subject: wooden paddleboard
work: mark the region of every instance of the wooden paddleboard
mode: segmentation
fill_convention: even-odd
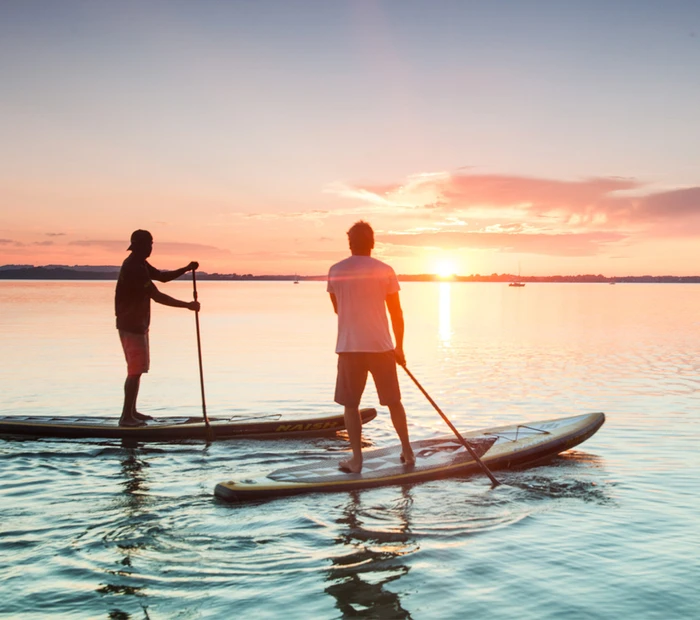
[[[332,492],[371,488],[380,486],[409,484],[481,471],[478,465],[455,436],[411,442],[417,459],[414,467],[400,464],[400,446],[364,451],[363,471],[359,474],[346,474],[338,469],[339,457],[327,458],[308,464],[278,470],[265,475],[230,480],[216,485],[215,495],[223,500],[233,502],[313,492]],[[603,412],[521,424],[515,424],[469,432],[463,435],[490,470],[525,466],[550,458],[583,442],[595,433],[605,421]]]
[[[207,429],[202,417],[156,417],[137,427],[121,427],[116,417],[24,416],[0,416],[0,436],[18,436],[77,438],[103,438],[132,439],[136,441],[166,441],[196,439],[268,438],[303,437],[332,434],[345,428],[343,415],[314,416],[289,418],[276,414],[263,415],[237,416],[226,418],[209,418],[211,429]],[[361,409],[362,422],[367,423],[377,416],[376,408]]]

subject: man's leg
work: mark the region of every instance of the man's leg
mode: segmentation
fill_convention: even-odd
[[[138,420],[134,414],[136,410],[136,402],[138,395],[141,374],[136,375],[128,375],[124,385],[124,404],[120,420],[120,424],[124,425],[129,423],[138,422]]]
[[[388,351],[370,355],[370,368],[381,404],[389,408],[393,425],[401,442],[402,447],[401,460],[408,465],[414,465],[415,457],[409,441],[409,435],[405,410],[401,401],[401,395],[397,372],[396,358],[394,351]]]
[[[353,454],[352,458],[344,460],[339,463],[339,467],[352,473],[361,473],[363,463],[362,448],[362,422],[358,407],[345,407],[344,409],[344,418]]]
[[[120,425],[134,425],[153,418],[137,411],[136,404],[140,383],[141,375],[149,370],[150,362],[150,356],[148,332],[141,334],[126,332],[120,330],[119,334],[124,351],[127,364],[127,377],[124,387],[124,404],[120,421]]]
[[[399,403],[388,406],[391,416],[392,422],[401,442],[402,448],[401,458],[407,465],[411,465],[415,464],[415,457],[410,443],[405,410],[402,403],[398,402]]]
[[[363,465],[362,448],[362,422],[359,410],[359,404],[366,384],[367,372],[365,355],[361,353],[340,353],[338,359],[338,369],[335,394],[335,402],[344,406],[344,419],[352,450],[352,457],[339,462],[339,469],[351,473],[360,473]]]

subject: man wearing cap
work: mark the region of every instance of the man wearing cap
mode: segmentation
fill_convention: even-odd
[[[344,418],[352,450],[352,457],[339,463],[340,469],[348,473],[360,473],[363,465],[361,434],[362,428],[359,406],[369,372],[373,377],[380,403],[389,408],[393,425],[402,444],[401,461],[407,466],[415,465],[415,457],[410,444],[405,411],[401,399],[396,366],[406,364],[403,350],[404,320],[399,298],[399,285],[395,272],[389,265],[370,256],[375,243],[373,230],[367,222],[358,221],[347,232],[351,256],[333,265],[329,270],[327,288],[335,311],[338,316],[338,329],[336,349],[338,359],[335,402],[344,406]],[[396,344],[393,344],[387,320],[387,309],[389,314]]]
[[[149,350],[150,301],[173,307],[199,311],[201,305],[196,301],[187,302],[178,300],[159,291],[152,281],[168,282],[177,278],[191,270],[196,270],[199,265],[195,260],[185,267],[172,271],[160,271],[148,263],[146,259],[152,254],[153,238],[150,232],[143,230],[135,230],[131,236],[131,243],[128,249],[131,253],[124,261],[120,270],[115,293],[115,302],[116,324],[126,359],[127,365],[127,376],[124,388],[125,395],[123,409],[119,423],[122,426],[140,426],[152,418],[135,410],[141,375],[148,372],[150,363]]]

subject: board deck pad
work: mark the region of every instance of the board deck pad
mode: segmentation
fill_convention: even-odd
[[[0,422],[36,424],[36,425],[85,426],[104,427],[102,426],[119,427],[119,417],[75,416],[24,416],[14,415],[12,416],[0,416]],[[156,417],[152,420],[147,420],[144,425],[149,427],[203,423],[203,417],[169,417]],[[210,422],[224,422],[235,421],[235,418],[210,418]]]
[[[454,435],[412,442],[416,461],[414,467],[400,463],[400,446],[363,451],[363,470],[358,475],[339,471],[339,458],[325,458],[309,463],[239,480],[231,480],[215,485],[215,496],[230,502],[315,492],[331,492],[354,490],[388,485],[409,484],[479,471],[480,467]],[[462,434],[486,466],[490,469],[503,469],[531,465],[552,457],[575,446],[589,438],[603,425],[606,417],[602,412],[490,428]]]
[[[282,482],[297,482],[312,483],[372,479],[399,476],[408,472],[415,473],[455,464],[472,462],[473,458],[456,437],[413,442],[414,454],[417,462],[411,467],[400,462],[400,447],[396,446],[364,452],[362,472],[358,474],[342,472],[338,466],[338,459],[329,459],[308,465],[282,469],[267,475],[272,480]],[[496,438],[480,438],[469,443],[478,456],[482,456],[496,440]]]

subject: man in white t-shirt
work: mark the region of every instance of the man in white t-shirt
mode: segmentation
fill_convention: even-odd
[[[338,318],[338,332],[336,350],[338,354],[338,369],[334,401],[344,406],[344,416],[353,454],[351,458],[340,462],[339,468],[349,473],[361,473],[363,461],[361,441],[362,427],[359,406],[369,372],[373,376],[380,404],[389,408],[393,424],[402,444],[401,460],[409,467],[416,462],[410,443],[405,411],[401,401],[396,365],[406,365],[403,349],[404,323],[399,296],[400,287],[394,270],[388,265],[370,256],[374,245],[374,234],[370,224],[360,220],[347,231],[351,256],[333,265],[329,270],[327,290]],[[387,317],[387,308],[390,315],[396,346],[392,342]]]

